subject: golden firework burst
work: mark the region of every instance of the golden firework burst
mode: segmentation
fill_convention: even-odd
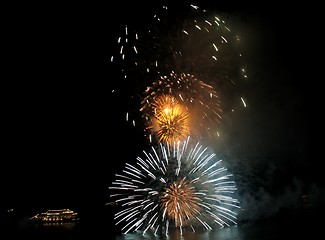
[[[161,197],[161,205],[166,217],[174,221],[176,227],[182,226],[186,224],[186,222],[191,220],[195,218],[201,212],[201,208],[199,204],[200,200],[195,194],[195,188],[188,183],[185,179],[181,179],[183,180],[173,182],[168,188],[166,188]]]
[[[146,127],[145,133],[151,142],[154,135],[154,141],[169,143],[186,140],[187,135],[196,138],[219,137],[219,129],[221,129],[222,110],[219,96],[215,89],[211,86],[198,79],[193,75],[184,73],[178,74],[173,72],[168,76],[163,76],[146,89],[141,105],[140,112],[142,112]]]
[[[158,138],[160,142],[166,142],[171,143],[177,141],[183,140],[188,136],[189,132],[189,115],[185,108],[182,107],[174,97],[167,95],[162,95],[155,99],[153,106],[154,111],[153,128],[156,133]]]

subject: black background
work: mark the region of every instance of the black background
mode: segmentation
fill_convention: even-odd
[[[19,208],[32,213],[41,209],[68,207],[91,213],[96,209],[101,209],[108,200],[107,188],[114,177],[115,172],[120,171],[125,162],[133,161],[146,145],[142,140],[142,135],[125,122],[125,112],[111,94],[112,86],[117,79],[109,65],[110,50],[115,47],[112,43],[112,33],[131,20],[144,21],[141,16],[155,8],[154,3],[118,1],[110,4],[89,2],[70,4],[20,4],[3,7],[8,14],[2,36],[3,61],[2,66],[2,120],[1,183],[2,209]],[[314,156],[314,134],[321,136],[314,131],[315,124],[314,117],[322,111],[315,111],[316,104],[314,98],[321,80],[311,76],[315,74],[314,63],[318,61],[314,55],[319,35],[314,31],[310,8],[314,11],[314,6],[278,3],[236,3],[224,1],[202,1],[202,5],[228,14],[247,28],[243,32],[247,42],[247,64],[251,78],[247,93],[251,97],[252,119],[247,120],[245,130],[239,130],[240,141],[245,141],[246,147],[254,148],[260,157],[276,158],[274,166],[279,168],[268,188],[272,189],[273,185],[281,189],[295,178],[301,179],[305,184],[315,184],[322,189],[322,172],[319,167],[321,160]],[[183,3],[177,1],[181,12]]]

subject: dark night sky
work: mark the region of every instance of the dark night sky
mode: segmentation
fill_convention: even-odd
[[[8,6],[11,17],[7,19],[6,40],[2,45],[5,54],[2,75],[3,91],[2,106],[2,121],[1,196],[5,208],[17,207],[32,209],[62,207],[88,209],[93,205],[102,206],[107,200],[107,188],[114,174],[126,162],[133,161],[145,145],[141,141],[141,135],[124,122],[124,111],[111,96],[111,84],[117,79],[110,72],[108,63],[112,32],[134,17],[141,19],[142,13],[149,10],[150,6],[118,2],[113,5],[105,4],[79,4],[68,6],[47,4],[43,6]],[[312,158],[311,128],[311,109],[312,101],[309,93],[313,86],[308,63],[312,58],[309,50],[314,44],[308,36],[308,25],[302,13],[304,6],[295,6],[302,11],[293,11],[290,7],[262,4],[233,4],[216,1],[212,4],[204,4],[226,13],[239,23],[238,28],[242,33],[247,46],[245,50],[249,75],[249,83],[246,90],[251,100],[248,112],[241,121],[234,121],[238,124],[229,137],[230,150],[238,160],[241,156],[247,163],[233,161],[235,166],[244,166],[243,175],[258,179],[257,183],[264,182],[261,188],[270,189],[273,183],[281,189],[291,185],[294,178],[307,184],[315,184],[322,189],[318,159]],[[261,175],[268,176],[259,170],[269,172],[273,167],[271,179],[261,179]]]

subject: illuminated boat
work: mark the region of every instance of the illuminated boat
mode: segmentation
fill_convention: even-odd
[[[58,209],[54,210],[49,210],[45,212],[39,213],[35,215],[30,218],[31,220],[36,222],[51,223],[51,222],[56,223],[71,222],[75,222],[79,220],[79,214],[69,209]]]

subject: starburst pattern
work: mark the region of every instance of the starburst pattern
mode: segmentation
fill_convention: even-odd
[[[200,198],[196,196],[195,187],[190,184],[189,182],[184,179],[179,180],[181,181],[176,181],[166,188],[162,194],[161,199],[162,210],[166,216],[174,222],[176,227],[182,226],[188,220],[194,219],[195,217],[199,215],[202,210],[200,203]]]
[[[141,105],[141,111],[145,120],[146,128],[146,134],[152,142],[152,135],[158,136],[158,141],[171,142],[185,139],[189,135],[198,139],[200,138],[217,137],[222,118],[222,110],[219,96],[213,87],[199,80],[193,75],[183,73],[179,74],[173,72],[169,75],[161,78],[146,89]],[[166,109],[173,110],[166,113]]]
[[[138,157],[135,165],[126,164],[122,174],[116,174],[116,179],[109,188],[113,192],[110,196],[121,209],[115,214],[116,225],[125,224],[121,229],[125,233],[142,230],[144,235],[149,230],[155,233],[161,231],[167,233],[178,229],[181,233],[188,228],[194,231],[198,229],[212,229],[216,226],[222,227],[236,224],[237,212],[240,207],[239,202],[236,198],[236,185],[232,175],[222,164],[222,159],[216,160],[216,155],[208,147],[204,147],[198,142],[194,145],[190,144],[189,138],[183,142],[176,142],[172,145],[166,144],[160,144],[151,148],[149,152],[143,151],[145,157]]]
[[[152,126],[148,126],[150,127],[154,133],[155,131],[159,142],[167,142],[172,143],[172,142],[184,139],[189,135],[189,129],[188,131],[189,125],[189,115],[187,111],[182,107],[174,97],[167,95],[163,95],[156,98],[152,104],[152,108],[154,112],[152,123]]]

